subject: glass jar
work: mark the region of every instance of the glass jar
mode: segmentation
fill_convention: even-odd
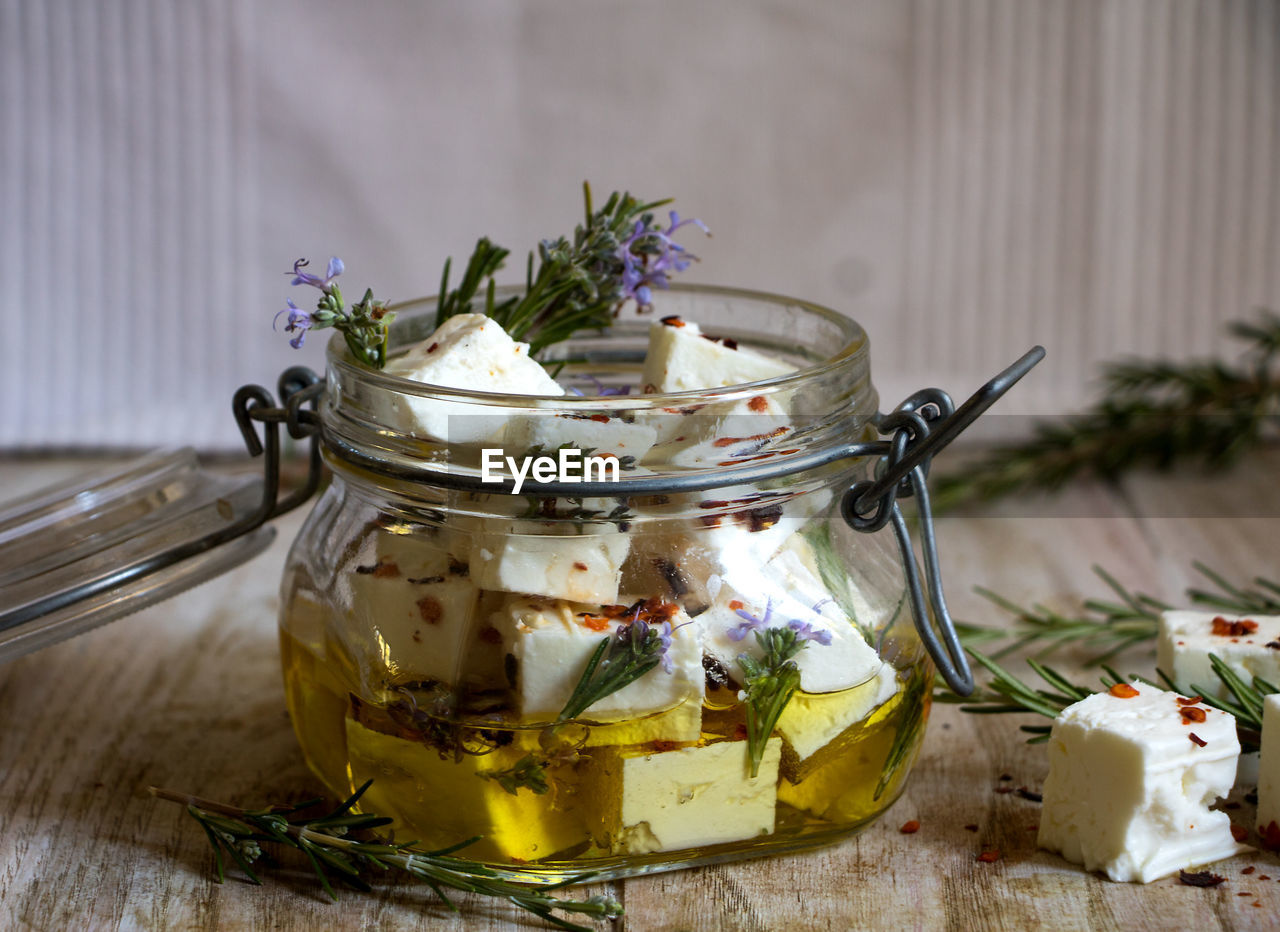
[[[397,835],[437,849],[479,836],[462,854],[524,879],[554,882],[588,869],[605,878],[808,848],[839,839],[869,824],[898,798],[924,732],[934,668],[916,630],[899,550],[889,531],[857,534],[841,516],[844,492],[870,476],[875,458],[840,454],[874,442],[879,424],[864,330],[838,313],[805,302],[727,289],[684,287],[660,294],[663,320],[637,315],[555,347],[544,362],[571,394],[533,398],[437,388],[356,365],[339,337],[331,341],[320,421],[325,457],[333,476],[291,550],[282,587],[280,638],[290,714],[308,764],[333,794],[345,797],[371,780],[358,805],[393,818]],[[797,368],[791,373],[742,385],[664,395],[636,391],[651,327],[679,327],[687,320],[723,344],[760,351]],[[484,473],[493,456],[553,455],[566,444],[619,469],[576,487],[569,473],[527,480],[517,495]],[[434,328],[434,302],[400,306],[391,334],[392,350],[420,340]],[[590,675],[623,668],[641,651],[651,668],[612,693]]]

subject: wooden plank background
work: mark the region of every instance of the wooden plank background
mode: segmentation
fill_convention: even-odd
[[[210,882],[212,859],[201,830],[179,807],[154,801],[143,792],[150,783],[244,804],[311,796],[317,788],[302,763],[285,712],[275,634],[275,590],[285,550],[300,515],[279,521],[280,537],[269,552],[245,567],[162,605],[0,668],[0,927],[29,929],[508,929],[537,927],[508,905],[461,896],[461,914],[450,914],[420,888],[393,884],[331,905],[302,869],[273,873],[261,889],[234,878],[222,887]],[[1043,750],[1022,744],[1014,718],[967,716],[946,705],[934,709],[923,752],[904,795],[881,821],[853,839],[821,851],[634,879],[606,885],[628,910],[613,930],[1002,929],[1269,929],[1280,907],[1280,857],[1263,853],[1239,856],[1213,868],[1229,881],[1215,889],[1195,889],[1167,879],[1146,886],[1111,883],[1034,848],[1037,804],[994,789],[1003,785],[1039,787],[1047,770]],[[1045,600],[1061,605],[1106,592],[1088,568],[1099,562],[1133,588],[1172,600],[1194,579],[1189,561],[1202,558],[1234,578],[1278,573],[1274,543],[1280,536],[1279,450],[1256,456],[1224,479],[1209,481],[1193,473],[1137,477],[1116,488],[1078,485],[1057,500],[1020,496],[994,508],[940,519],[941,552],[952,602],[960,618],[998,624],[1005,617],[967,589],[983,584],[1020,601]],[[13,495],[84,467],[85,462],[0,461],[0,488]],[[1154,652],[1138,650],[1119,663],[1122,670],[1149,672]],[[1004,856],[993,864],[974,860],[985,844],[997,846]],[[918,834],[901,835],[897,828],[911,818],[921,822]],[[1232,816],[1249,826],[1253,808],[1246,803]]]

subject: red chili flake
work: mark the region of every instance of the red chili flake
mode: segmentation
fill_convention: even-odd
[[[1015,788],[1008,786],[999,786],[995,788],[995,792],[999,794],[1009,794],[1015,792]]]
[[[1197,887],[1213,887],[1221,884],[1226,881],[1225,877],[1206,871],[1192,873],[1184,870],[1179,872],[1179,879],[1182,884]]]
[[[406,579],[410,584],[419,585],[432,585],[440,583],[444,581],[444,576],[440,575],[435,575],[431,576],[426,576]]]
[[[748,736],[747,727],[745,723],[740,722],[735,725],[734,734],[734,740],[745,740]]]
[[[594,615],[587,613],[583,613],[580,617],[584,626],[593,631],[600,632],[606,630],[610,624],[610,619]]]
[[[903,834],[915,834],[920,828],[920,823],[916,820],[909,820],[900,827],[900,832]]]
[[[660,322],[665,325],[670,327],[681,328],[687,325],[685,323],[678,315],[671,315],[660,319]]]
[[[767,408],[767,399],[763,396],[754,396],[747,402],[747,407],[754,412],[764,412]]]
[[[1190,706],[1180,708],[1179,710],[1185,726],[1193,722],[1202,723],[1206,721],[1206,712],[1201,708]]]
[[[1271,879],[1269,875],[1262,874],[1258,874],[1258,879],[1263,880],[1269,880]]]
[[[1265,827],[1260,828],[1259,832],[1264,847],[1270,850],[1280,850],[1280,827],[1274,819]]]
[[[1248,830],[1242,826],[1232,824],[1231,827],[1231,834],[1236,842],[1241,843],[1248,837]]]
[[[1177,697],[1176,702],[1181,706],[1198,705],[1202,700],[1200,696],[1189,697],[1191,698]]]
[[[394,578],[400,576],[400,571],[397,564],[393,561],[385,559],[381,559],[374,566],[360,566],[356,568],[356,573],[367,575],[372,575],[376,578]]]
[[[1241,873],[1245,875],[1249,875],[1255,872],[1256,866],[1251,865],[1242,869]]]
[[[1254,895],[1250,892],[1246,891],[1243,891],[1236,894],[1239,897],[1245,897]]]
[[[596,414],[589,417],[590,421],[601,423],[608,423],[610,420],[609,416],[605,414]]]
[[[680,742],[662,739],[658,739],[650,743],[655,751],[660,753],[675,750],[681,747]]]
[[[1275,649],[1280,650],[1280,641],[1274,641],[1274,640],[1267,643],[1265,647],[1269,649]]]
[[[424,622],[434,625],[439,623],[443,617],[444,611],[442,604],[435,598],[431,596],[426,596],[416,601],[416,605],[420,616]]]
[[[589,568],[587,564],[583,562],[579,561],[575,561],[573,564],[574,569],[580,571],[587,571]]]
[[[1205,747],[1208,742],[1201,738],[1194,733],[1189,733],[1189,739],[1199,747]]]
[[[502,636],[498,629],[492,626],[485,626],[479,633],[478,637],[482,642],[490,644],[502,644]]]
[[[427,348],[426,353],[429,354],[433,353],[438,347],[438,342],[434,342]]]
[[[1109,691],[1110,695],[1119,698],[1126,699],[1135,697],[1139,695],[1139,691],[1131,685],[1126,683],[1117,683],[1111,687]]]
[[[979,825],[970,823],[972,824],[967,824],[963,827],[967,831],[974,832],[976,833],[979,829]]]
[[[726,437],[718,438],[712,442],[714,447],[721,448],[741,443],[765,441],[786,433],[791,429],[785,426],[781,426],[771,431],[759,434],[742,437]]]
[[[985,863],[991,863],[1000,860],[1002,856],[1001,851],[997,848],[991,848],[984,851],[977,856],[976,860]]]
[[[1220,615],[1212,619],[1212,631],[1213,635],[1238,638],[1256,632],[1258,625],[1257,621],[1249,620],[1230,621]]]

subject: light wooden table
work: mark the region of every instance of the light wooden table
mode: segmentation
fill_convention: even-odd
[[[210,881],[212,860],[203,832],[179,807],[149,799],[144,788],[155,783],[246,805],[310,795],[318,788],[300,759],[286,714],[276,649],[276,586],[285,551],[302,515],[282,519],[273,549],[242,569],[150,610],[0,667],[0,928],[67,929],[331,928],[502,929],[540,927],[510,905],[461,896],[459,915],[444,909],[428,890],[393,884],[331,904],[303,871],[272,873],[262,889],[234,879],[221,886]],[[935,707],[924,749],[904,795],[881,822],[842,844],[812,853],[653,876],[603,886],[626,906],[616,930],[745,930],[881,928],[1132,929],[1276,928],[1280,921],[1280,857],[1262,853],[1236,857],[1213,868],[1229,880],[1215,889],[1196,889],[1168,879],[1145,886],[1111,883],[1034,848],[1038,806],[1012,793],[996,793],[1002,774],[1037,789],[1046,774],[1044,751],[1021,743],[1016,717],[971,717],[947,706]],[[1197,557],[1241,580],[1256,572],[1280,576],[1280,453],[1268,451],[1224,479],[1209,481],[1189,473],[1132,479],[1117,490],[1081,485],[1056,498],[1021,498],[938,522],[952,608],[965,620],[996,624],[1006,617],[968,589],[980,583],[1019,601],[1045,600],[1060,605],[1106,592],[1089,567],[1101,562],[1129,586],[1176,602],[1195,576],[1189,565]],[[6,498],[85,467],[84,462],[0,462],[0,495]],[[1119,663],[1124,671],[1150,672],[1154,654],[1137,649]],[[985,844],[1001,849],[999,862],[975,861]],[[1252,807],[1246,804],[1232,815],[1242,826],[1252,823]],[[922,825],[912,836],[897,829],[912,818]]]

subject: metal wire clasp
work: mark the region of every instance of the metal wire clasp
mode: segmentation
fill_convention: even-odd
[[[841,505],[843,518],[856,531],[872,533],[891,523],[900,549],[915,624],[923,642],[948,686],[959,695],[971,695],[975,683],[956,631],[942,589],[932,512],[926,479],[932,457],[954,439],[1044,357],[1044,347],[1036,346],[974,393],[958,410],[947,393],[938,389],[926,389],[912,395],[888,414],[878,415],[877,426],[882,434],[891,435],[888,452],[879,459],[875,478],[855,483],[844,495]],[[918,501],[919,532],[928,596],[922,583],[910,532],[897,499],[913,497]]]

